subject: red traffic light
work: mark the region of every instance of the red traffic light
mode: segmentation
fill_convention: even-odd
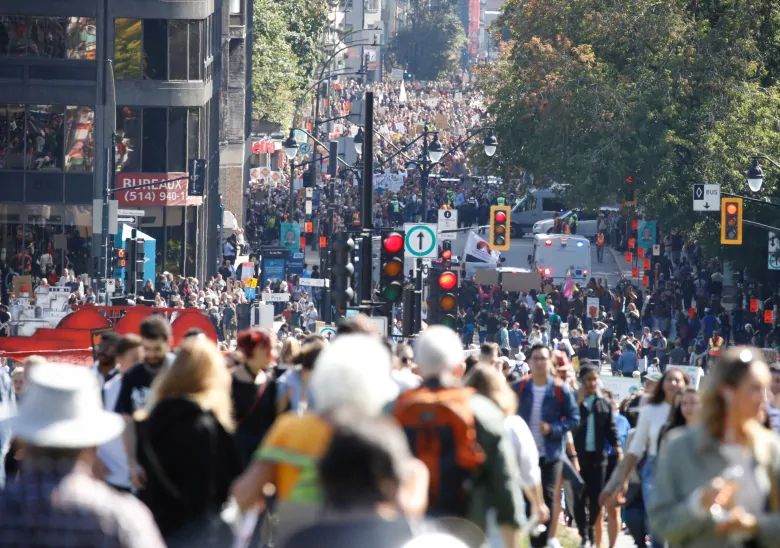
[[[503,211],[497,211],[495,214],[495,222],[500,223],[505,223],[506,221],[506,213]]]
[[[446,271],[439,275],[438,281],[438,285],[442,290],[449,291],[456,287],[457,283],[457,276],[454,272],[450,271]]]
[[[120,248],[116,250],[117,257],[120,259],[124,258],[126,253],[125,250]]]
[[[452,258],[452,253],[451,249],[444,249],[441,254],[441,258],[445,260],[451,260]]]
[[[726,213],[730,215],[734,215],[736,214],[738,210],[738,206],[734,203],[728,203],[726,207]]]
[[[383,247],[386,252],[393,254],[399,253],[404,247],[404,239],[399,233],[393,232],[386,236],[383,242]]]

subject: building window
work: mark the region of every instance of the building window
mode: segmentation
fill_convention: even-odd
[[[141,108],[125,106],[117,109],[117,138],[116,167],[117,171],[123,171],[136,172],[140,171],[141,145],[142,130],[141,113]]]
[[[0,108],[0,169],[40,171],[59,171],[88,172],[93,171],[94,155],[94,111],[89,107],[81,106],[31,105],[2,104]]]
[[[115,20],[115,40],[114,65],[115,77],[119,79],[140,79],[142,76],[142,25],[141,20],[123,18]]]
[[[96,51],[96,28],[95,19],[90,17],[39,17],[17,16],[0,16],[0,55],[12,55],[60,59],[94,60]]]
[[[94,110],[88,107],[68,106],[65,112],[65,150],[64,167],[67,172],[92,172],[94,165],[95,140],[94,135]]]
[[[42,105],[28,105],[27,110],[26,152],[25,153],[27,170],[61,170],[63,155],[63,130],[64,108],[60,106]]]
[[[204,21],[199,20],[125,19],[115,19],[115,76],[120,79],[187,80],[201,80],[204,61],[202,39]]]
[[[124,106],[117,109],[117,140],[118,144],[116,165],[117,171],[158,173],[163,172],[183,172],[187,170],[187,160],[201,157],[200,118],[200,108],[164,107],[136,107]]]

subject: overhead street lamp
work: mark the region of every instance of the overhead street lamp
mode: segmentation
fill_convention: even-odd
[[[291,128],[288,138],[284,141],[283,145],[285,154],[289,162],[290,168],[289,191],[289,221],[292,222],[294,213],[295,199],[294,190],[295,168],[296,167],[293,161],[297,155],[299,147],[294,135],[294,129]]]
[[[422,149],[418,158],[410,160],[406,164],[407,168],[414,167],[420,171],[421,177],[422,209],[422,222],[426,221],[428,206],[428,182],[431,170],[440,163],[443,158],[453,153],[462,145],[480,133],[488,133],[483,141],[484,153],[491,158],[497,150],[498,142],[495,136],[493,127],[482,127],[471,130],[466,136],[445,151],[438,138],[438,131],[430,131],[426,125],[422,134],[402,148],[401,148],[380,163],[385,165],[397,156],[406,152],[419,141],[422,140]]]
[[[761,154],[751,156],[751,165],[747,172],[747,180],[750,190],[754,192],[759,192],[762,187],[764,177],[763,170],[759,162],[762,159],[768,162],[780,170],[780,163],[768,156]]]

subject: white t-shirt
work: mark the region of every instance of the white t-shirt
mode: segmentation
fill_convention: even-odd
[[[97,454],[109,470],[109,472],[105,479],[106,482],[117,487],[130,488],[131,486],[128,462],[124,447],[122,435],[119,436],[105,443],[97,448]],[[103,387],[103,393],[104,409],[111,411],[115,409],[121,386],[122,375],[116,375],[106,382]]]
[[[547,388],[547,385],[538,386],[531,381],[533,393],[533,402],[529,425],[538,451],[543,454],[545,453],[544,446],[544,436],[541,431],[540,425],[542,421],[542,407]]]
[[[512,444],[516,456],[520,474],[521,486],[528,487],[541,483],[541,472],[539,466],[539,455],[533,435],[526,422],[518,415],[510,415],[505,420],[504,425]]]
[[[638,421],[635,434],[629,446],[628,452],[640,458],[646,453],[650,456],[656,456],[658,447],[658,439],[660,431],[666,422],[668,418],[671,407],[668,403],[664,402],[658,404],[647,403],[640,408]]]

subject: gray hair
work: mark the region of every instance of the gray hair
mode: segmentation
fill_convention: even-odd
[[[440,325],[434,325],[424,330],[414,343],[414,351],[415,361],[423,378],[433,378],[450,373],[459,365],[464,362],[464,354],[461,340],[453,330]]]
[[[311,388],[314,405],[319,412],[332,410],[338,407],[347,406],[359,412],[372,416],[378,415],[386,404],[393,400],[398,394],[397,384],[391,378],[392,363],[390,354],[377,338],[360,334],[350,334],[337,336],[330,345],[322,350],[315,363],[311,381]]]

